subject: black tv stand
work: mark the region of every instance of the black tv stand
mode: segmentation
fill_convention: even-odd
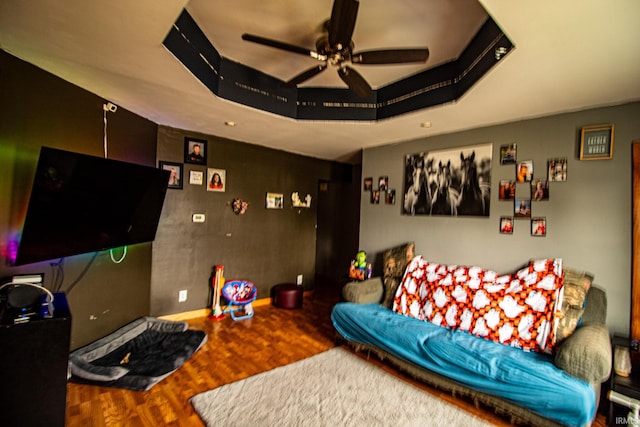
[[[71,316],[65,293],[54,293],[54,314],[52,318],[36,318],[24,323],[0,325],[0,398],[1,425],[6,426],[40,426],[65,427],[66,393],[71,324]]]

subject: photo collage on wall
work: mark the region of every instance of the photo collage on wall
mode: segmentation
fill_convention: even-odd
[[[381,204],[381,199],[384,200],[384,204],[395,205],[396,201],[396,190],[392,188],[389,188],[389,180],[388,176],[379,176],[377,184],[377,188],[374,188],[373,177],[368,177],[364,179],[363,190],[366,192],[370,192],[370,204]]]
[[[532,216],[536,203],[548,201],[550,197],[549,182],[562,182],[567,180],[567,158],[549,159],[543,172],[547,176],[543,178],[536,177],[533,160],[518,160],[516,143],[500,146],[500,165],[513,165],[515,169],[514,179],[501,180],[499,186],[499,200],[513,203],[512,215],[500,217],[499,230],[501,234],[513,234],[515,222],[523,219],[529,221],[531,235],[537,237],[545,237],[547,233],[547,218],[540,216]],[[525,191],[516,191],[516,189],[525,187]]]
[[[207,140],[185,137],[183,150],[184,156],[183,163],[164,161],[159,161],[159,168],[170,171],[168,189],[183,189],[183,182],[185,171],[185,165],[191,165],[188,171],[188,183],[191,185],[200,186],[204,185],[207,191],[216,192],[226,192],[226,170],[218,168],[207,168]]]

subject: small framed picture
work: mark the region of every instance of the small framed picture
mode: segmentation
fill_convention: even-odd
[[[191,170],[189,176],[189,184],[194,185],[202,185],[204,181],[204,172],[202,171]]]
[[[220,192],[225,192],[226,184],[226,170],[222,169],[208,168],[207,171],[207,191]]]
[[[394,189],[388,189],[386,192],[385,203],[391,205],[395,205],[396,201],[396,190]]]
[[[580,150],[580,160],[594,160],[611,159],[613,155],[614,129],[613,123],[608,125],[586,126],[581,129]]]
[[[531,199],[515,199],[514,208],[514,212],[515,218],[520,219],[531,218]]]
[[[518,183],[531,182],[533,173],[534,172],[533,167],[533,163],[530,159],[526,161],[522,161],[518,163],[516,176],[516,180]]]
[[[187,137],[185,137],[184,148],[184,163],[207,165],[207,141],[205,140]]]
[[[567,158],[560,158],[558,159],[548,159],[548,180],[551,182],[562,182],[567,180]]]
[[[179,163],[176,163],[164,161],[159,161],[159,167],[164,170],[168,170],[170,172],[168,188],[175,189],[183,189],[183,165]]]
[[[531,199],[534,201],[542,201],[549,200],[549,185],[547,180],[535,179],[531,181]]]
[[[272,193],[268,192],[266,195],[266,208],[269,209],[283,209],[284,194],[280,193]]]
[[[383,176],[379,177],[379,184],[378,189],[381,191],[386,191],[388,187],[388,176]]]
[[[500,146],[500,163],[503,165],[511,164],[515,164],[517,156],[516,157],[517,152],[517,148],[516,143],[505,145]]]
[[[499,193],[499,200],[514,200],[516,191],[516,184],[514,180],[500,180]]]
[[[380,202],[380,191],[378,190],[372,190],[371,195],[371,203],[374,204],[379,204]]]
[[[499,229],[501,234],[513,234],[513,225],[514,227],[513,221],[514,221],[513,217],[509,216],[504,216],[500,217],[500,225]]]
[[[544,217],[535,217],[531,219],[531,235],[534,236],[538,237],[542,237],[546,236],[546,218]]]
[[[373,182],[373,178],[372,177],[368,177],[364,179],[363,190],[366,191],[372,191]]]

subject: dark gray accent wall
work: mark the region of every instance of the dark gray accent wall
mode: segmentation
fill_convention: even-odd
[[[432,261],[450,264],[475,265],[501,272],[510,272],[534,258],[547,257],[562,257],[566,266],[593,272],[597,285],[607,290],[609,303],[608,324],[612,331],[626,335],[629,329],[631,277],[631,141],[640,139],[640,102],[623,105],[593,109],[453,133],[365,150],[363,154],[363,177],[389,176],[389,185],[398,190],[397,205],[371,205],[368,192],[363,192],[361,199],[360,246],[370,254],[373,261],[384,249],[409,241],[416,241],[416,253]],[[482,218],[410,216],[401,215],[405,155],[424,151],[456,148],[489,142],[493,144],[493,161],[491,183],[491,216]],[[501,179],[515,179],[515,166],[499,165],[499,146],[516,142],[518,160],[532,160],[534,164],[534,178],[545,178],[547,159],[561,157],[568,158],[568,181],[550,183],[550,197],[548,201],[532,203],[532,215],[547,217],[547,237],[531,237],[529,220],[516,220],[513,235],[499,234],[499,218],[513,213],[513,202],[499,201],[498,186]],[[615,125],[613,160],[581,161],[577,158],[580,127],[608,123]],[[527,184],[518,184],[517,197],[529,193]]]
[[[108,251],[65,258],[62,264],[64,276],[47,261],[13,268],[8,262],[8,256],[18,238],[24,219],[40,147],[45,146],[99,156],[103,155],[103,104],[108,101],[41,70],[0,50],[0,256],[0,279],[19,274],[45,273],[45,287],[52,288],[56,277],[61,280],[61,291],[66,291],[73,317],[71,349],[88,344],[140,316],[168,314],[204,308],[209,302],[209,277],[214,264],[224,264],[227,278],[243,278],[255,281],[261,298],[268,297],[272,285],[285,282],[294,282],[298,274],[303,274],[305,289],[313,289],[317,261],[320,267],[320,273],[335,279],[349,262],[358,239],[357,214],[359,177],[354,180],[352,165],[320,160],[202,134],[161,127],[119,106],[117,112],[108,114],[108,158],[152,166],[157,165],[156,159],[182,163],[184,159],[184,136],[208,140],[208,167],[227,169],[227,189],[226,193],[214,193],[188,183],[189,170],[207,171],[204,166],[185,165],[184,190],[169,190],[155,242],[130,246],[124,262],[115,265]],[[325,247],[316,260],[317,189],[319,180],[328,182],[330,191],[322,196],[324,201],[332,209],[323,209],[324,223],[332,224],[322,237],[333,247]],[[285,193],[285,209],[265,210],[266,191]],[[311,209],[292,209],[289,197],[293,191],[313,196]],[[229,204],[235,196],[250,202],[248,212],[242,216],[234,215]],[[203,213],[208,217],[204,224],[193,224],[192,213]],[[188,302],[177,304],[178,290],[188,289]],[[335,222],[333,215],[340,217],[345,222]]]
[[[61,291],[68,291],[68,300],[73,317],[72,324],[71,347],[76,348],[99,338],[138,317],[148,315],[151,269],[151,243],[130,246],[127,258],[120,264],[113,264],[107,251],[94,254],[80,255],[66,258],[63,265],[64,277],[48,261],[12,268],[7,262],[7,256],[19,235],[25,217],[29,195],[41,145],[103,157],[103,105],[107,100],[86,91],[0,50],[0,255],[0,277],[5,278],[17,274],[45,273],[45,287],[51,288],[55,277],[61,278]],[[151,166],[155,165],[157,125],[120,107],[116,113],[108,113],[108,158]]]
[[[207,166],[184,163],[184,178],[183,189],[169,189],[154,245],[151,290],[151,315],[162,315],[201,309],[209,306],[211,298],[210,278],[215,265],[223,265],[226,279],[245,279],[254,282],[258,289],[258,298],[269,297],[273,286],[283,283],[295,283],[297,274],[303,274],[305,290],[313,289],[316,259],[316,230],[318,206],[318,181],[323,180],[351,185],[351,166],[297,155],[209,135],[161,126],[158,133],[158,160],[183,163],[185,137],[207,140]],[[225,169],[226,173],[226,192],[207,192],[206,183],[199,185],[188,184],[191,170],[203,172],[206,180],[207,168]],[[266,209],[266,192],[284,193],[284,209]],[[312,197],[311,208],[292,208],[291,192],[298,192],[302,198],[309,193]],[[230,204],[235,197],[250,203],[245,215],[235,215]],[[205,214],[205,223],[193,223],[192,214]],[[187,290],[188,301],[178,303],[179,290]],[[332,263],[336,254],[325,254],[324,262]],[[352,240],[357,241],[357,230],[354,226]]]

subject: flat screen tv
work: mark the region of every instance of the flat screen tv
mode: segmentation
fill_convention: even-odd
[[[50,148],[42,146],[15,263],[21,265],[140,243],[154,240],[168,185],[169,172],[162,169]]]

